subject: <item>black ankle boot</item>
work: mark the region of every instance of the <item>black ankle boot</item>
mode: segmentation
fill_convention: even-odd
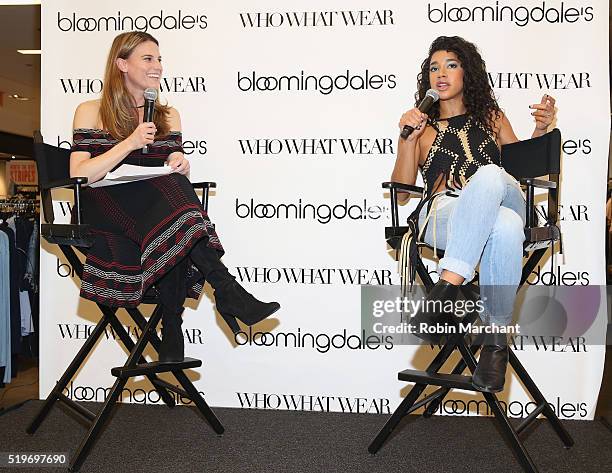
[[[481,349],[480,357],[475,371],[472,377],[472,384],[477,390],[485,392],[493,393],[502,391],[504,386],[506,369],[508,360],[508,352],[507,339],[505,334],[493,334],[488,342]]]
[[[215,298],[217,310],[228,324],[234,333],[240,331],[235,319],[237,318],[247,325],[253,325],[271,315],[281,308],[279,302],[270,302],[266,303],[258,300],[239,284],[235,280],[215,289]]]
[[[268,317],[280,308],[280,304],[276,302],[265,303],[258,300],[243,288],[229,272],[226,266],[221,262],[219,252],[213,248],[207,247],[205,243],[201,242],[193,248],[189,256],[191,260],[214,289],[215,298],[217,309],[234,334],[241,331],[236,319],[240,320],[247,325],[252,325]]]
[[[167,318],[165,311],[162,320],[162,330],[161,328],[162,338],[159,350],[159,362],[182,362],[184,359],[184,340],[181,328],[182,322],[182,311],[177,314],[168,314]]]
[[[409,323],[413,328],[413,334],[425,341],[438,344],[444,343],[457,325],[453,317],[453,312],[449,302],[453,302],[457,299],[459,287],[444,280],[440,279],[433,287],[425,299],[419,311],[411,318]]]

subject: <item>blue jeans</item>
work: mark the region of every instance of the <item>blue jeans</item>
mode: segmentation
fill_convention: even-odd
[[[458,274],[469,281],[474,277],[476,267],[480,261],[479,284],[488,322],[507,326],[511,321],[515,298],[522,271],[525,212],[525,201],[519,183],[496,164],[482,166],[471,178],[462,190],[456,192],[458,197],[443,197],[435,214],[432,210],[427,227],[422,239],[429,245],[434,245],[434,225],[437,248],[444,249],[445,253],[438,265],[438,272],[445,270]],[[427,205],[419,214],[419,223],[422,227],[427,215]]]

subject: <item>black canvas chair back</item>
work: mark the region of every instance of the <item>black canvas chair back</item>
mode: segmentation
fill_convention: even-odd
[[[557,225],[560,163],[561,155],[561,134],[556,129],[540,137],[504,146],[501,151],[502,164],[506,171],[517,179],[526,189],[526,218],[524,250],[528,257],[524,264],[520,287],[551,245],[560,240],[560,231]],[[424,406],[423,416],[427,418],[433,415],[451,389],[476,391],[471,382],[471,377],[461,374],[468,368],[473,373],[477,362],[475,356],[480,348],[477,344],[468,345],[463,335],[459,333],[450,337],[424,371],[409,369],[401,371],[398,375],[398,379],[415,384],[369,446],[369,452],[375,455],[403,417]],[[501,432],[505,436],[524,471],[534,473],[538,470],[525,448],[519,436],[541,413],[546,417],[566,448],[574,444],[572,438],[560,422],[557,416],[515,354],[509,346],[509,363],[537,406],[519,425],[512,425],[495,394],[486,392],[482,394],[499,424]],[[385,228],[385,238],[391,247],[398,250],[406,232],[412,232],[413,236],[409,258],[426,290],[433,286],[433,282],[418,250],[419,246],[429,246],[422,242],[415,242],[414,224],[400,225],[398,210],[398,192],[423,197],[424,188],[393,182],[385,182],[382,187],[390,191],[392,225]],[[548,194],[548,211],[545,224],[540,225],[535,217],[535,188],[544,189]],[[459,351],[461,359],[449,373],[441,372],[444,364],[455,350]],[[460,287],[466,299],[478,299],[478,288],[471,283]],[[464,320],[470,323],[477,319],[477,313],[467,314]],[[436,391],[421,397],[427,386],[437,386]],[[539,178],[548,175],[548,180]]]
[[[159,394],[161,400],[170,408],[177,404],[173,392],[178,398],[191,400],[204,418],[217,434],[223,434],[224,428],[183,370],[202,366],[201,360],[186,358],[179,363],[148,362],[142,354],[149,343],[156,352],[161,342],[155,331],[162,314],[154,286],[147,293],[150,297],[145,296],[144,303],[156,304],[156,308],[147,320],[137,307],[125,309],[141,332],[139,338],[134,341],[116,316],[117,309],[97,304],[101,314],[99,321],[45,401],[38,413],[26,430],[30,434],[34,434],[54,405],[58,401],[89,422],[89,430],[70,460],[69,467],[71,471],[79,470],[95,442],[128,380],[135,376],[145,376]],[[44,143],[40,131],[34,134],[34,153],[37,165],[43,210],[46,223],[41,225],[41,235],[47,242],[57,245],[78,276],[82,278],[83,264],[76,254],[75,249],[85,254],[94,241],[89,226],[81,221],[80,195],[82,186],[88,184],[85,177],[69,177],[70,150],[52,146]],[[105,332],[110,325],[129,354],[125,364],[110,370],[116,381],[110,389],[99,412],[95,414],[85,407],[69,398],[64,393],[66,386],[88,359],[91,352]],[[51,189],[70,188],[73,192],[73,221],[69,224],[58,224],[54,222],[53,205]],[[205,210],[207,207],[209,189],[216,187],[214,182],[191,183],[196,188],[203,189],[202,202]],[[161,379],[159,373],[172,374],[180,387]]]
[[[548,225],[555,225],[558,219],[561,155],[561,133],[557,128],[542,136],[502,146],[501,155],[502,165],[506,171],[526,186],[527,199],[534,199],[533,186],[527,185],[533,181],[529,179],[545,176],[549,176],[547,180],[554,184],[546,186],[541,181],[539,186],[537,179],[535,187],[547,188],[548,192],[547,200],[548,204],[546,219]],[[535,208],[527,214],[527,226],[535,226]]]
[[[65,180],[70,177],[69,164],[70,166],[70,149],[55,147],[44,143],[40,131],[34,132],[34,155],[37,166],[39,185],[41,189],[41,194],[43,213],[46,222],[50,223],[54,223],[54,218],[51,194],[51,183]]]
[[[560,171],[561,145],[561,133],[557,128],[540,137],[505,145],[502,148],[501,157],[502,165],[506,171],[517,179],[539,177],[547,175],[558,175]]]

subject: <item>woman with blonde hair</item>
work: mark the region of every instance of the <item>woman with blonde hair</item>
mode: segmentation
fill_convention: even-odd
[[[224,252],[214,228],[187,177],[190,167],[182,148],[181,123],[178,111],[156,100],[153,122],[143,122],[144,92],[147,88],[159,89],[163,69],[157,40],[148,33],[136,31],[119,34],[114,40],[107,61],[101,99],[82,103],[77,107],[74,118],[74,141],[70,162],[70,175],[87,177],[90,184],[100,180],[109,172],[124,163],[142,166],[162,166],[167,163],[173,170],[170,174],[135,182],[84,189],[82,197],[83,221],[91,226],[96,240],[86,255],[80,296],[111,307],[134,307],[141,303],[146,293],[153,291],[159,297],[162,307],[162,342],[159,352],[160,361],[171,362],[184,360],[184,343],[181,329],[183,304],[186,297],[198,298],[205,279],[214,289],[217,310],[235,334],[240,330],[235,318],[250,326],[269,316],[281,307],[277,302],[264,303],[256,299],[239,284],[220,260]]]

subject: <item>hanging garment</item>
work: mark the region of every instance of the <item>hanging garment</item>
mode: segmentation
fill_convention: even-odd
[[[11,330],[10,307],[10,261],[9,238],[5,232],[0,231],[0,366],[4,371],[4,375],[0,381],[7,383],[11,381]]]

